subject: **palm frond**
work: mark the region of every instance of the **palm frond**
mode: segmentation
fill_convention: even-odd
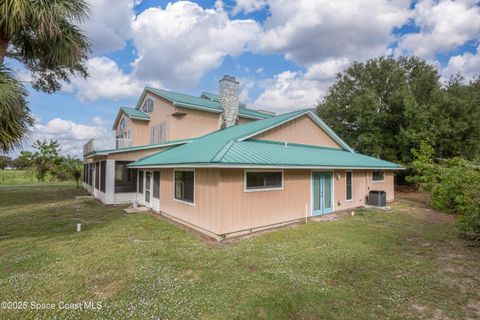
[[[7,152],[17,147],[20,147],[29,130],[29,127],[33,125],[33,119],[31,116],[26,100],[27,92],[21,83],[11,75],[11,71],[0,65],[0,151]]]

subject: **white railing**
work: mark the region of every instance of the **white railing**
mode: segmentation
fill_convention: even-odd
[[[115,147],[116,149],[127,148],[132,146],[132,140],[130,139],[115,139]]]
[[[83,155],[85,155],[89,153],[94,151],[94,140],[92,137],[83,147]]]

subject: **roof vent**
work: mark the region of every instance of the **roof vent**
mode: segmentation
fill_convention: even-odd
[[[231,76],[225,75],[219,82],[219,96],[220,104],[223,108],[223,112],[220,120],[221,124],[220,126],[222,129],[236,125],[238,123],[239,103],[239,82],[235,78]]]

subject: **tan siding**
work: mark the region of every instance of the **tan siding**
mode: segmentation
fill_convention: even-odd
[[[335,170],[334,185],[335,210],[341,210],[348,209],[364,205],[367,196],[370,190],[379,190],[387,192],[387,201],[394,201],[394,171],[385,171],[385,182],[371,182],[371,170],[353,170],[353,197],[352,201],[346,201],[346,183],[345,176],[346,178],[345,170]],[[335,175],[340,174],[340,178],[338,181]]]
[[[278,141],[287,141],[293,143],[340,148],[339,145],[312,120],[306,115],[301,117],[253,137],[255,139]]]
[[[108,159],[110,159],[122,161],[135,161],[139,159],[158,152],[165,148],[154,148],[150,149],[142,150],[126,152],[119,153],[115,153],[108,156]]]
[[[216,130],[218,129],[219,118],[219,114],[208,112],[182,108],[178,108],[179,113],[180,111],[184,115],[175,116],[171,116],[169,121],[170,129],[170,133],[169,140],[183,139],[201,136]]]
[[[307,170],[284,170],[284,189],[280,190],[249,192],[244,192],[244,169],[225,169],[221,171],[221,197],[222,209],[221,213],[222,221],[222,233],[227,233],[303,218],[305,215],[305,203],[310,207],[310,172]]]
[[[220,171],[217,169],[195,169],[195,206],[175,201],[173,192],[174,188],[173,181],[173,169],[162,169],[160,180],[160,211],[199,227],[215,233],[220,234],[218,213],[221,202],[219,191],[219,184]]]

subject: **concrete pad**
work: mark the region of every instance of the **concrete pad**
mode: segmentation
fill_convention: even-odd
[[[128,213],[132,213],[143,212],[150,211],[150,208],[144,207],[139,207],[135,208],[127,208],[123,210],[124,212]]]

